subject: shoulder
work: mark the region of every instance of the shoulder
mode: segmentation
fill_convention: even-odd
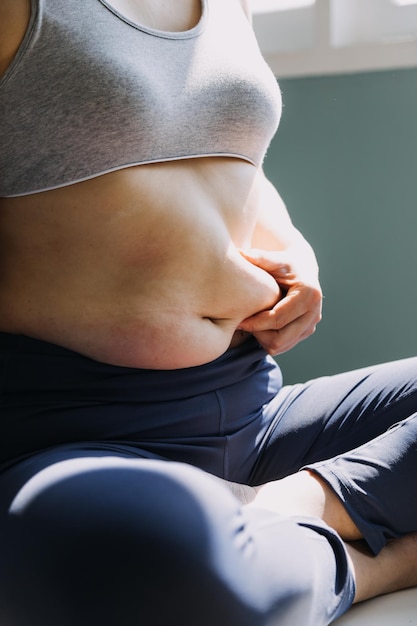
[[[26,31],[30,20],[31,10],[31,5],[30,0],[0,0],[0,76],[7,68],[17,51],[21,43]]]

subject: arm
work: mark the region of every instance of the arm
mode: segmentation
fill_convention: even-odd
[[[312,334],[321,318],[321,310],[322,294],[318,278],[318,266],[313,250],[292,223],[284,203],[274,187],[260,170],[261,188],[257,221],[251,244],[253,248],[259,249],[242,251],[243,256],[272,275],[286,295],[272,310],[259,313],[243,321],[239,328],[253,333],[261,345],[271,354],[275,355],[287,351],[299,342]],[[242,8],[250,22],[252,22],[250,0],[240,0]]]
[[[286,295],[269,311],[265,311],[248,318],[241,323],[240,328],[253,333],[261,345],[271,354],[276,355],[287,351],[298,343],[312,334],[321,318],[322,295],[318,275],[318,265],[312,248],[292,223],[284,203],[273,185],[261,174],[261,193],[259,203],[259,212],[252,240],[253,249],[242,251],[243,256],[272,275]]]

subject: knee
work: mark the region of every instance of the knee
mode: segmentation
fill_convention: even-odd
[[[214,507],[225,520],[235,505],[234,500],[221,490],[219,497],[217,487],[198,470],[177,464],[145,462],[140,465],[121,462],[89,464],[87,468],[77,459],[43,471],[23,489],[13,503],[9,520],[9,535],[13,548],[9,559],[13,565],[4,592],[7,596],[8,610],[18,614],[17,622],[23,626],[49,626],[58,623],[62,626],[89,626],[93,623],[124,626],[138,621],[158,625],[173,621],[182,625],[218,623],[224,620],[227,602],[213,604],[213,597],[222,594],[220,578],[212,567],[213,540],[224,519],[213,519],[211,488],[215,490],[218,505],[218,497],[226,499],[226,506]]]

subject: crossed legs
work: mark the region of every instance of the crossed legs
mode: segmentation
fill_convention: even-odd
[[[384,489],[386,503],[392,497],[392,507],[370,507],[360,526],[347,511],[348,507],[330,484],[330,474],[341,475],[336,466],[344,456],[251,491],[256,498],[243,507],[207,474],[184,464],[134,458],[127,454],[85,449],[78,452],[46,453],[12,468],[2,476],[0,514],[2,553],[0,608],[1,621],[27,626],[71,626],[91,623],[133,625],[142,620],[154,626],[161,626],[171,619],[186,626],[199,622],[204,626],[222,623],[250,626],[276,622],[283,626],[302,623],[306,626],[325,626],[342,614],[352,603],[356,584],[356,601],[416,584],[417,536],[411,534],[392,540],[374,557],[352,543],[346,548],[338,535],[353,541],[363,536],[374,545],[376,539],[365,525],[376,516],[392,537],[407,531],[415,512],[415,502],[408,517],[394,511],[403,496]],[[417,417],[388,432],[385,438],[407,440],[417,426]],[[398,454],[398,470],[412,460],[413,444]],[[373,503],[377,498],[379,478],[367,480]],[[361,464],[359,448],[348,462]]]
[[[154,626],[177,623],[183,626],[226,624],[233,626],[262,626],[278,623],[282,626],[325,626],[348,609],[353,599],[354,583],[346,552],[339,536],[318,519],[288,519],[267,511],[243,506],[209,475],[188,465],[140,458],[116,452],[84,448],[78,452],[73,449],[42,454],[15,467],[1,476],[0,505],[0,541],[2,556],[0,571],[0,623],[24,626],[89,626],[98,622],[103,626],[135,626],[141,622]]]
[[[417,585],[417,496],[413,493],[411,482],[417,468],[417,414],[390,428],[387,432],[355,450],[324,462],[316,463],[298,473],[277,481],[255,488],[255,496],[249,507],[265,508],[287,516],[304,515],[320,518],[336,531],[346,543],[356,580],[356,602],[378,595]]]

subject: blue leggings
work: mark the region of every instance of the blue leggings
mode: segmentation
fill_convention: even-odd
[[[24,337],[0,334],[0,396],[1,418],[0,457],[0,623],[15,626],[167,625],[236,626],[319,626],[328,624],[351,606],[355,586],[339,536],[319,520],[284,517],[240,505],[210,474],[253,485],[285,476],[307,466],[319,474],[334,488],[375,554],[390,539],[417,530],[417,499],[410,488],[417,466],[417,359],[410,359],[284,387],[278,366],[252,339],[206,366],[172,371],[137,370],[101,364],[60,347]]]

